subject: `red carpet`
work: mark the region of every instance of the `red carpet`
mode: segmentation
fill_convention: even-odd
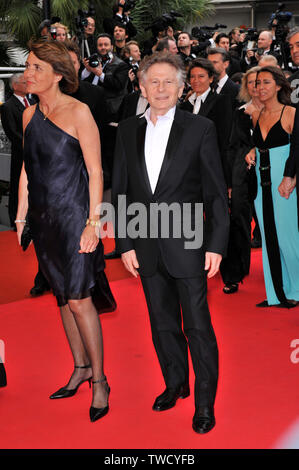
[[[179,400],[176,407],[163,413],[154,413],[151,408],[154,399],[163,389],[163,382],[151,341],[150,327],[140,281],[130,278],[111,282],[111,287],[118,303],[117,312],[101,315],[104,336],[105,370],[111,389],[109,415],[95,423],[90,423],[88,413],[91,400],[91,393],[87,384],[82,385],[77,394],[71,399],[52,401],[47,398],[55,390],[66,383],[72,370],[72,360],[64,335],[55,299],[49,294],[36,299],[14,300],[20,297],[26,283],[31,287],[32,279],[25,283],[25,273],[34,273],[34,256],[31,252],[19,255],[9,233],[0,234],[1,256],[12,260],[8,266],[2,265],[1,282],[1,299],[7,298],[9,303],[0,305],[0,337],[5,343],[6,363],[8,386],[0,390],[0,449],[60,448],[65,449],[140,449],[273,449],[299,417],[298,383],[299,365],[291,362],[291,341],[299,336],[299,309],[256,309],[255,303],[264,299],[264,290],[261,263],[261,250],[253,251],[251,274],[236,295],[226,296],[221,292],[222,284],[219,276],[209,282],[209,298],[211,313],[220,351],[220,377],[215,409],[217,423],[215,429],[203,436],[195,434],[191,428],[193,409],[193,393],[186,400]],[[108,268],[116,275],[121,263],[117,260],[106,263]],[[9,287],[6,270],[14,284]],[[193,372],[190,381],[193,387]],[[119,266],[112,269],[112,264]]]

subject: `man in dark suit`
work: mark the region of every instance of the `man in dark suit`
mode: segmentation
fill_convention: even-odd
[[[14,74],[9,81],[14,94],[1,106],[1,117],[3,128],[6,134],[11,141],[11,165],[10,184],[9,207],[9,214],[11,225],[15,227],[15,222],[18,204],[18,192],[19,180],[23,162],[23,134],[22,117],[24,109],[32,104],[26,95],[26,90],[27,86],[23,74]],[[29,293],[34,296],[40,295],[49,290],[49,286],[41,271],[39,269],[34,281],[34,285]]]
[[[181,110],[175,106],[184,89],[185,72],[179,55],[155,53],[142,62],[140,82],[142,93],[150,103],[150,107],[142,116],[135,116],[119,123],[115,155],[112,191],[112,199],[117,210],[119,220],[138,206],[143,217],[138,225],[142,234],[134,234],[132,216],[125,223],[116,225],[116,245],[126,268],[135,276],[140,275],[150,316],[153,341],[167,389],[155,399],[153,410],[163,411],[175,406],[177,399],[189,397],[188,344],[191,353],[195,375],[195,411],[192,426],[197,433],[205,433],[211,430],[215,424],[214,407],[218,376],[218,351],[207,302],[207,276],[211,277],[216,274],[227,245],[229,222],[226,190],[218,147],[215,126],[210,120]],[[199,207],[196,203],[203,203],[205,215],[203,246],[198,240],[190,247],[186,242],[193,237],[194,242],[200,232],[198,223]],[[197,225],[194,234],[187,236],[184,213],[188,206],[189,218]],[[171,211],[175,204],[174,216],[164,214],[162,210]],[[184,332],[182,328],[181,308],[184,325]]]
[[[23,162],[23,151],[22,144],[23,140],[22,121],[22,117],[25,107],[30,105],[28,100],[26,97],[26,83],[23,74],[14,74],[10,80],[10,85],[13,92],[12,96],[1,106],[1,118],[4,131],[11,143],[11,162],[10,183],[9,206],[9,215],[11,226],[15,228],[15,220],[17,211],[18,201],[18,187],[20,174]]]
[[[291,97],[293,105],[296,107],[296,112],[294,125],[291,140],[290,156],[286,162],[285,167],[283,180],[279,187],[279,191],[282,196],[288,198],[297,185],[298,226],[299,228],[299,70],[289,77],[289,81],[293,90]],[[295,27],[290,32],[287,38],[289,45],[293,64],[299,67],[299,27]]]
[[[239,105],[237,98],[239,91],[239,86],[231,80],[228,76],[226,72],[230,64],[230,58],[229,54],[225,49],[221,48],[209,48],[207,58],[211,61],[219,75],[218,81],[218,85],[216,89],[216,93],[221,94],[229,95],[230,97],[233,110]]]

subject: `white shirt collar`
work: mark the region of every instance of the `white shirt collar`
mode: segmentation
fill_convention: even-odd
[[[201,100],[201,102],[205,102],[206,99],[208,95],[211,90],[210,86],[202,95],[196,95],[195,91],[188,99],[193,106],[197,98],[200,98]]]
[[[167,120],[169,119],[173,121],[176,110],[176,106],[174,106],[164,115],[158,116],[158,121]],[[144,117],[147,121],[148,123],[151,122],[152,122],[150,118],[151,108],[150,106],[145,112],[144,114],[139,117],[142,118]]]
[[[219,88],[223,88],[223,87],[225,84],[228,78],[229,78],[227,74],[225,76],[221,78],[218,82],[218,88],[221,87]]]

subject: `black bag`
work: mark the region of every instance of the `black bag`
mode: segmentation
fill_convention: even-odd
[[[21,237],[21,245],[23,249],[25,252],[29,245],[32,240],[32,235],[30,229],[30,227],[28,221],[26,221]]]

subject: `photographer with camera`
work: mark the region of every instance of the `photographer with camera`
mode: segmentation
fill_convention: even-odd
[[[129,41],[125,46],[122,51],[121,55],[121,59],[128,64],[130,68],[128,74],[129,79],[128,86],[128,92],[131,93],[134,91],[138,91],[139,89],[138,77],[137,76],[139,68],[139,64],[141,59],[141,54],[138,42],[134,41]]]
[[[282,55],[274,51],[272,46],[273,40],[272,32],[268,30],[264,30],[259,33],[257,43],[257,48],[248,49],[244,58],[241,62],[242,71],[246,71],[252,67],[258,65],[261,58],[265,55],[270,55],[275,56],[280,66],[282,62]]]
[[[77,20],[77,27],[81,32],[81,37],[79,38],[79,42],[81,46],[81,57],[86,58],[97,52],[95,29],[95,19],[90,16],[86,16],[85,12],[79,11],[79,16]],[[77,35],[80,36],[80,34]]]
[[[84,58],[83,61],[85,68],[82,72],[81,79],[85,80],[93,84],[103,88],[106,107],[108,125],[105,127],[104,136],[102,143],[103,147],[103,155],[108,168],[105,183],[105,189],[110,188],[113,163],[114,144],[115,142],[119,108],[124,97],[127,93],[128,74],[129,66],[122,60],[112,53],[112,38],[108,33],[103,33],[98,36],[97,43],[97,54],[92,55],[88,59]]]
[[[112,7],[113,14],[113,18],[105,18],[103,21],[103,28],[105,32],[113,36],[114,29],[115,25],[120,23],[124,25],[126,28],[127,35],[129,40],[137,35],[137,30],[133,24],[131,19],[129,15],[131,10],[135,7],[136,1],[132,0],[120,0]]]

